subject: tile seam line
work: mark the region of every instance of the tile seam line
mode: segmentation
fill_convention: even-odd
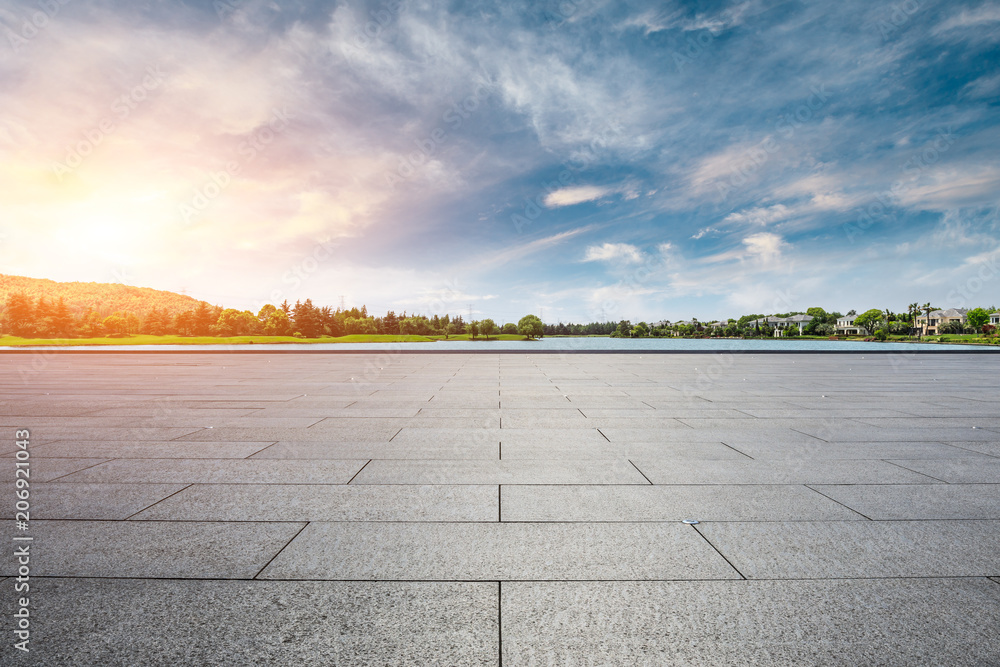
[[[253,580],[258,580],[258,578],[285,549],[308,527],[311,522],[305,521],[301,527],[268,561],[254,576],[249,579]]]
[[[194,483],[189,483],[173,493],[135,512],[124,518],[123,521],[127,521],[139,514],[178,494],[194,485]]]
[[[833,498],[807,484],[803,484],[802,486],[839,505],[850,511],[862,516],[865,520],[873,521],[872,518],[859,511],[852,508],[844,503]]]
[[[346,484],[348,485],[355,480],[354,479],[375,459],[369,459],[350,479]]]
[[[730,561],[728,557],[723,554],[698,528],[696,524],[690,527],[723,559],[739,576],[744,581],[749,579]]]
[[[895,462],[894,460],[886,459],[877,459],[879,460],[912,473],[924,476],[935,481],[946,484],[951,484],[951,483],[928,474],[914,470]],[[934,459],[925,459],[928,460],[936,460]],[[945,461],[948,459],[940,459]]]

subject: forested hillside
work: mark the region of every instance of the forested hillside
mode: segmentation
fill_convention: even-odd
[[[171,317],[179,313],[191,310],[197,306],[199,300],[172,292],[142,287],[136,287],[115,283],[77,282],[58,282],[50,280],[0,274],[0,304],[5,304],[13,294],[24,294],[34,303],[41,297],[53,304],[61,297],[72,315],[79,317],[91,309],[103,318],[116,312],[131,313],[145,313],[153,310],[166,311]]]

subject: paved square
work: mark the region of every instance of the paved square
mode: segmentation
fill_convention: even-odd
[[[113,353],[30,353],[0,354],[0,482],[4,539],[14,543],[15,429],[31,429],[31,655],[16,655],[5,639],[0,664],[76,665],[197,664],[478,665],[1000,665],[1000,356],[989,354],[735,354]],[[7,546],[0,564],[5,637],[12,637],[16,562]]]

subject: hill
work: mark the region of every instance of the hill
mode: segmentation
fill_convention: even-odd
[[[142,315],[153,309],[165,310],[172,315],[195,308],[200,301],[191,297],[173,292],[142,287],[136,287],[115,283],[79,282],[58,282],[50,280],[0,274],[0,309],[6,303],[9,296],[16,293],[26,293],[34,302],[41,296],[54,303],[61,296],[73,314],[79,316],[91,307],[103,317],[117,311]]]

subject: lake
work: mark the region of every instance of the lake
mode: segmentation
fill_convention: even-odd
[[[95,352],[214,351],[222,352],[301,351],[371,352],[378,351],[439,351],[490,352],[504,351],[531,352],[770,352],[912,352],[919,351],[1000,353],[1000,346],[950,345],[919,343],[883,343],[877,342],[786,339],[703,339],[657,338],[629,339],[594,337],[572,338],[557,338],[547,337],[536,341],[443,341],[423,343],[331,343],[220,345],[137,345],[1,347],[0,350],[65,350]]]

